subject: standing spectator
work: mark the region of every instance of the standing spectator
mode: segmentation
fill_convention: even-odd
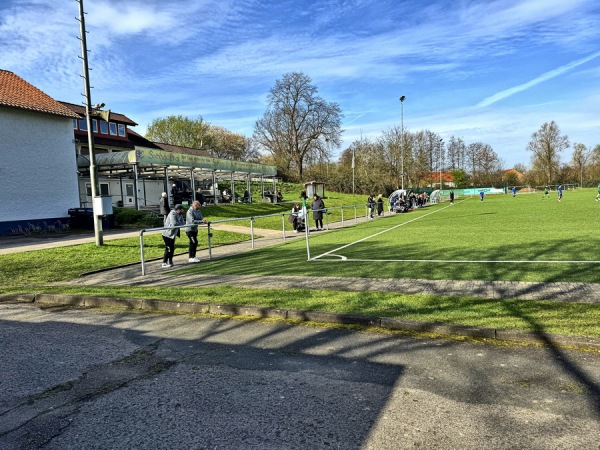
[[[177,186],[174,182],[172,185],[171,193],[173,205],[179,204],[180,202],[179,196],[179,192],[177,188]]]
[[[173,258],[175,246],[175,240],[180,234],[180,228],[170,229],[163,230],[162,235],[165,246],[165,251],[164,251],[162,267],[167,268],[173,266]],[[164,223],[164,227],[171,227],[185,225],[184,217],[182,216],[183,208],[181,204],[176,204],[171,212],[167,216]]]
[[[249,191],[245,189],[243,199],[245,203],[251,203],[251,195]]]
[[[376,205],[375,200],[372,194],[371,193],[368,197],[367,201],[368,213],[369,218],[372,219],[374,214],[375,208]]]
[[[200,207],[201,206],[199,201],[194,201],[188,210],[186,216],[186,224],[193,224],[192,226],[186,227],[186,234],[189,240],[189,262],[193,263],[200,262],[200,259],[196,257],[196,253],[198,245],[198,224],[205,223]]]
[[[206,206],[206,200],[202,192],[201,188],[197,188],[195,195],[195,200],[199,202],[201,206]]]
[[[323,200],[319,196],[315,194],[312,201],[311,205],[311,209],[313,212],[313,217],[315,221],[316,225],[316,230],[323,230],[323,214],[325,207]]]
[[[600,199],[600,182],[598,185],[597,192],[597,197],[596,195],[595,201],[599,201]]]
[[[307,196],[306,189],[301,192],[300,197],[303,201],[306,201],[308,197]],[[599,193],[600,191],[600,184],[599,186]]]
[[[378,216],[381,216],[383,212],[383,198],[382,194],[379,194],[376,201],[377,205],[377,210]]]
[[[450,204],[454,204],[454,197],[455,195],[453,190],[450,190]]]
[[[166,192],[163,192],[160,199],[159,204],[160,210],[160,214],[163,215],[163,224],[166,219],[170,211],[168,195]]]

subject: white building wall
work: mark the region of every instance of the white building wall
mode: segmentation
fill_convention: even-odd
[[[113,207],[120,206],[131,208],[135,208],[135,184],[133,178],[126,178],[118,179],[99,176],[98,178],[99,188],[103,185],[108,185],[108,191],[112,199]],[[164,182],[161,180],[151,180],[139,179],[138,184],[138,201],[141,208],[146,207],[158,207],[162,192],[164,191]],[[79,178],[79,187],[81,195],[81,203],[83,207],[92,207],[92,197],[87,195],[90,189],[91,183],[90,178]],[[129,184],[131,188],[131,191],[127,189]],[[122,201],[122,205],[118,203]]]
[[[0,222],[41,219],[64,218],[68,217],[68,209],[79,207],[77,172],[72,119],[70,118],[12,108],[0,107],[0,178],[2,186],[0,190]]]

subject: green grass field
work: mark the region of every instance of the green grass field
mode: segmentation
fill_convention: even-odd
[[[388,216],[326,233],[310,233],[310,254],[315,260],[307,261],[306,241],[301,239],[219,260],[188,266],[175,272],[229,274],[252,274],[373,277],[378,278],[473,279],[527,281],[563,281],[600,282],[598,258],[600,202],[594,202],[595,190],[566,191],[562,204],[557,202],[555,192],[550,200],[541,200],[541,194],[487,197],[483,204],[476,198],[458,198],[455,205],[441,204],[408,213]],[[457,296],[411,295],[375,292],[335,292],[323,290],[267,289],[172,287],[56,286],[53,282],[74,280],[80,273],[117,265],[139,262],[139,239],[130,238],[107,242],[103,247],[88,244],[0,256],[0,293],[17,292],[57,292],[263,306],[298,309],[307,309],[519,330],[538,331],[593,337],[600,337],[600,305],[530,300],[482,299]],[[207,219],[245,216],[288,211],[288,205],[252,204],[236,210],[236,204],[205,209]],[[333,194],[325,201],[328,207],[344,204],[363,204],[364,197]],[[163,247],[160,236],[147,236],[146,258],[162,256]],[[238,234],[216,231],[213,242],[223,244],[249,238]],[[281,229],[281,218],[267,218],[259,227]],[[187,239],[177,239],[177,251],[186,251]],[[589,261],[580,263],[547,263],[551,261]],[[201,244],[207,243],[205,235],[200,237]],[[328,252],[337,255],[318,257]]]
[[[597,231],[600,214],[600,203],[594,201],[594,193],[590,190],[566,191],[562,202],[558,202],[555,192],[551,199],[542,200],[539,194],[488,196],[481,203],[478,198],[458,198],[452,207],[447,202],[403,214],[396,214],[328,233],[310,233],[310,256],[316,260],[307,261],[306,242],[298,241],[206,264],[200,270],[213,273],[244,274],[258,273],[274,275],[349,276],[384,278],[419,278],[432,279],[534,281],[565,281],[600,282],[599,259],[600,236]]]

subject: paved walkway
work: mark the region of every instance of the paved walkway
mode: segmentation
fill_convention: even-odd
[[[284,289],[298,288],[303,289],[327,289],[350,292],[391,292],[411,294],[460,295],[482,298],[510,298],[527,300],[536,299],[600,304],[600,283],[581,283],[563,282],[545,283],[531,282],[430,280],[418,279],[381,279],[338,277],[318,277],[298,276],[229,275],[196,274],[190,275],[177,274],[176,269],[188,266],[187,253],[174,257],[175,268],[166,270],[161,268],[161,261],[150,261],[146,263],[146,275],[142,275],[140,263],[87,275],[70,282],[69,285],[154,286],[160,285],[177,286],[199,286],[226,285],[244,287],[258,287]],[[0,254],[4,254],[91,242],[95,242],[93,232],[75,235],[47,238],[0,238]],[[212,248],[212,259],[225,257],[244,252],[268,246],[303,237],[303,233],[294,234],[288,231],[284,237],[282,231],[261,229],[255,229],[254,244],[249,241]],[[139,236],[139,231],[106,231],[104,240]],[[246,227],[218,223],[214,229],[250,234],[250,230]],[[208,251],[204,249],[197,255],[202,259],[208,259]],[[341,223],[330,224],[330,229],[340,228]],[[363,222],[366,218],[359,218],[357,222]]]

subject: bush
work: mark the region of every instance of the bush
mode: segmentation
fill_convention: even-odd
[[[161,215],[151,211],[139,211],[134,209],[113,207],[113,211],[115,219],[115,225],[119,227],[131,227],[140,228],[159,227],[163,226],[163,219]]]

